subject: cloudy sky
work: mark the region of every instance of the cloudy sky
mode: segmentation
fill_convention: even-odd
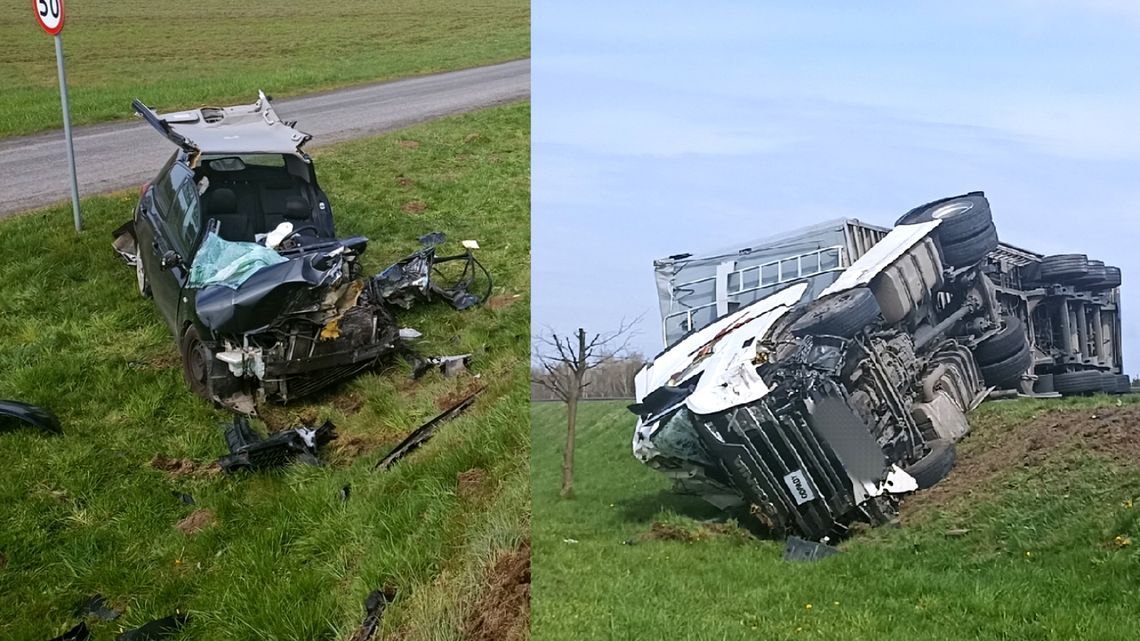
[[[560,3],[536,0],[533,13],[533,329],[615,328],[622,319],[645,314],[635,346],[651,356],[662,348],[651,261],[672,254],[710,250],[843,216],[887,226],[911,207],[937,198],[978,189],[987,192],[1002,240],[1042,253],[1082,252],[1124,269],[1126,333],[1126,370],[1140,375],[1140,65],[1140,3],[1116,1],[995,0],[971,3],[825,2],[610,2]]]

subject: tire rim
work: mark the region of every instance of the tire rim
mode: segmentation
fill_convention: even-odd
[[[192,381],[204,389],[208,378],[207,362],[208,358],[207,350],[201,341],[195,340],[191,345],[188,351],[188,358],[187,369]]]

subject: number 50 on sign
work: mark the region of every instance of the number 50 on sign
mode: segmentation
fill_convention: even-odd
[[[37,15],[42,28],[50,34],[55,35],[59,33],[63,26],[64,19],[63,4],[63,0],[33,0]]]

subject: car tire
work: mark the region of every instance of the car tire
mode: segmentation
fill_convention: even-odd
[[[213,400],[210,378],[211,367],[214,356],[211,350],[201,338],[196,327],[190,325],[184,333],[180,342],[184,378],[194,393],[205,400]]]
[[[141,256],[136,256],[135,260],[137,287],[140,296],[147,299],[152,298],[152,291],[145,270]]]
[[[1101,372],[1094,370],[1080,371],[1063,373],[1054,375],[1054,384],[1055,390],[1063,395],[1087,394],[1101,391],[1103,387]]]
[[[912,465],[903,469],[917,481],[918,489],[928,489],[947,477],[956,463],[956,450],[954,445],[951,441],[942,439],[928,441],[929,450],[927,454]]]
[[[982,341],[974,350],[974,357],[980,366],[991,365],[1007,358],[1029,347],[1023,323],[1016,317],[1006,318],[1006,326],[996,334]]]
[[[913,224],[941,220],[938,230],[939,239],[944,245],[961,242],[974,237],[993,227],[991,210],[988,201],[984,196],[984,192],[978,191],[934,201],[913,209],[896,221],[896,225]]]
[[[816,335],[823,334],[851,338],[880,318],[880,308],[871,290],[865,287],[857,287],[814,302],[808,306],[806,313],[793,323],[790,329],[794,336]]]
[[[957,268],[968,267],[976,264],[982,260],[998,247],[999,241],[996,230],[992,225],[982,231],[978,235],[953,242],[941,241],[942,257],[944,264]]]
[[[1014,386],[1023,374],[1026,374],[1033,363],[1033,358],[1027,344],[1023,349],[1010,356],[987,365],[980,366],[983,379],[987,385],[1003,389]]]

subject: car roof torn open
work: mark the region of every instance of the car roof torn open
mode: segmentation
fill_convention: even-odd
[[[259,90],[257,102],[251,104],[226,107],[203,107],[195,109],[161,114],[135,99],[132,104],[135,111],[161,134],[188,153],[195,154],[247,154],[256,153],[301,154],[301,148],[312,136],[294,128],[295,123],[280,120],[264,92]]]

